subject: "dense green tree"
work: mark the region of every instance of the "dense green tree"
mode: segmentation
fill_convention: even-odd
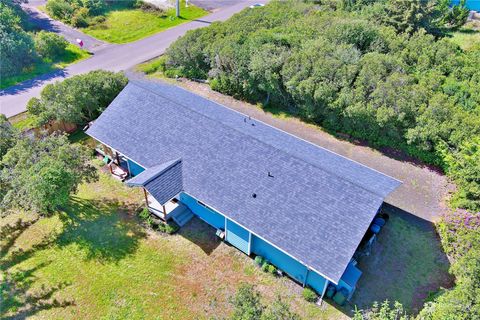
[[[66,136],[60,135],[44,136],[37,140],[26,138],[19,139],[15,145],[9,149],[0,162],[0,184],[2,188],[0,207],[2,211],[12,208],[21,208],[27,210],[32,210],[42,213],[48,213],[67,203],[71,193],[75,192],[79,184],[85,181],[91,181],[97,178],[96,168],[89,164],[90,155],[86,148],[78,144],[71,144]]]
[[[473,210],[475,210],[480,207],[480,136],[477,136],[472,139],[463,141],[459,148],[454,153],[449,153],[445,160],[449,171],[451,175],[458,183],[461,191],[454,196],[454,202],[457,206]]]
[[[15,5],[8,1],[0,1],[0,50],[1,54],[0,69],[0,73],[2,77],[7,77],[19,74],[27,67],[31,65],[35,58],[34,43],[32,38],[28,33],[23,30],[20,17],[17,13],[14,7]]]
[[[68,46],[68,42],[61,36],[52,32],[41,31],[35,35],[35,49],[38,54],[42,57],[53,61],[63,55],[67,46]]]
[[[0,159],[2,159],[9,149],[14,146],[18,138],[18,133],[16,129],[11,125],[4,114],[0,114]]]
[[[110,103],[126,85],[129,80],[121,73],[116,73],[99,70],[90,72],[86,74],[74,76],[63,81],[48,85],[43,89],[39,98],[32,98],[27,105],[27,109],[29,113],[37,117],[39,125],[45,124],[52,120],[64,121],[69,123],[84,124],[96,118]]]
[[[398,32],[403,33],[403,32],[411,34],[421,29],[430,29],[435,26],[431,26],[431,16],[430,18],[433,3],[431,1],[419,0],[389,0],[387,4],[384,16],[384,21],[389,25],[393,26]]]

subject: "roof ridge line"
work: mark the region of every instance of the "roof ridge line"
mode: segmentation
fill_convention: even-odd
[[[151,177],[141,184],[142,186],[147,184],[155,179],[161,174],[168,170],[183,160],[181,158],[177,158],[179,159],[169,161],[170,163],[164,168],[160,171],[156,173]],[[144,173],[148,172],[148,170],[166,163],[169,163],[167,162],[163,162],[165,163],[161,163],[149,168],[147,168],[142,172],[135,177],[137,177]],[[135,185],[135,183],[130,183],[133,185]]]
[[[289,152],[278,148],[266,142],[261,140],[250,134],[241,131],[216,120],[200,112],[191,108],[184,104],[174,100],[141,85],[141,81],[133,80],[130,83],[153,94],[179,105],[208,119],[221,124],[226,127],[246,135],[265,145],[267,145],[285,153],[296,159],[308,164],[318,169],[336,177],[345,182],[351,184],[383,199],[386,198],[385,197],[354,182],[349,179],[342,177],[335,173],[320,167]],[[219,106],[244,116],[250,118],[271,128],[290,135],[300,140],[327,151],[354,163],[356,163],[368,169],[376,172],[402,183],[402,182],[397,179],[393,178],[362,164],[340,155],[303,139],[256,119],[218,103],[197,95],[198,96],[218,105]],[[195,94],[187,90],[180,87],[165,83],[165,85],[169,85],[181,89],[190,94]]]

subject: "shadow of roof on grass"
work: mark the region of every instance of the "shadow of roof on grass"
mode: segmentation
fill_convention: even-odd
[[[389,204],[384,204],[382,211],[388,214],[390,219],[379,234],[377,242],[373,246],[371,255],[360,258],[359,267],[363,273],[350,307],[353,311],[355,303],[359,309],[369,309],[375,300],[381,303],[387,299],[392,302],[399,301],[409,313],[417,314],[427,299],[442,288],[450,288],[453,284],[453,278],[448,272],[450,265],[449,261],[441,246],[434,224],[410,213]]]
[[[181,228],[178,234],[190,241],[199,247],[209,256],[221,243],[220,239],[216,235],[216,229],[206,223],[195,216],[194,218]]]

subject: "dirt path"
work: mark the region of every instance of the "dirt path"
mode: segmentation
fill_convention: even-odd
[[[323,147],[403,181],[403,185],[394,192],[387,198],[386,202],[396,207],[428,221],[436,221],[442,212],[448,210],[444,200],[453,189],[453,185],[449,183],[446,177],[433,169],[423,165],[415,163],[408,159],[395,159],[369,147],[341,140],[323,131],[319,127],[305,123],[295,118],[276,116],[263,110],[256,106],[213,91],[208,85],[181,79],[183,80],[174,83],[202,96],[241,112],[313,143]]]

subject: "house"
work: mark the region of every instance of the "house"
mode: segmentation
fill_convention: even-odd
[[[400,185],[399,181],[367,167],[256,120],[175,86],[144,81],[137,81],[129,83],[86,132],[124,162],[132,177],[127,181],[128,185],[143,188],[147,202],[154,213],[165,219],[177,217],[181,225],[193,214],[222,232],[226,241],[248,255],[260,255],[304,286],[310,286],[323,296],[329,283],[354,287],[361,272],[349,262],[387,195]]]

